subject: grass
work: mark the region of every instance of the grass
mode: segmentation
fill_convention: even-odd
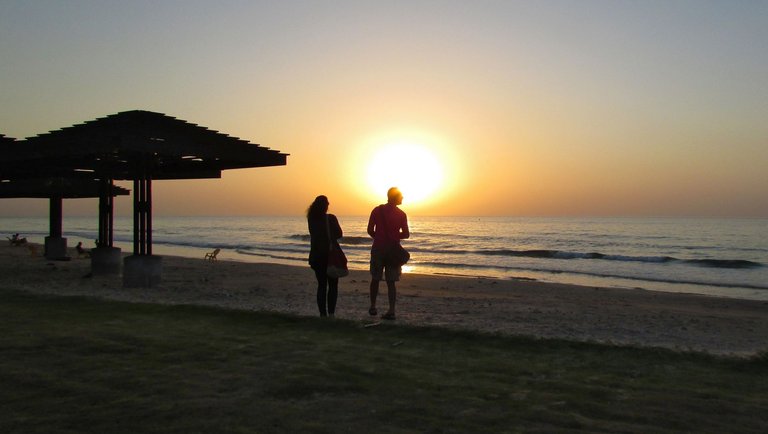
[[[268,433],[272,432],[361,433],[542,432],[768,432],[768,355],[748,359],[717,357],[701,354],[494,335],[387,324],[366,328],[355,322],[189,306],[168,306],[101,301],[88,298],[40,296],[0,289],[0,433]]]

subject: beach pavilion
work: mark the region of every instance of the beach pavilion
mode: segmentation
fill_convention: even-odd
[[[163,114],[148,111],[136,110],[118,113],[3,145],[8,151],[0,159],[1,178],[14,180],[53,177],[98,180],[106,192],[115,180],[133,181],[133,254],[123,260],[123,286],[151,286],[161,281],[162,258],[152,254],[152,180],[220,178],[222,170],[286,165],[287,154],[271,149]],[[120,260],[120,250],[111,245],[112,225],[102,228],[100,223],[99,244],[92,252],[92,260]],[[100,220],[111,220],[111,203],[101,204],[107,195],[100,195]]]

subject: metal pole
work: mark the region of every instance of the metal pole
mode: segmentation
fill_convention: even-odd
[[[134,201],[134,208],[133,231],[134,236],[133,245],[133,255],[140,255],[139,245],[140,207],[140,197],[141,193],[140,188],[140,179],[134,179],[133,195]]]
[[[146,180],[142,174],[142,178],[140,181],[140,201],[139,220],[140,224],[139,233],[139,243],[140,255],[146,255]]]
[[[107,240],[104,238],[107,230],[107,218],[108,206],[107,201],[109,197],[108,181],[104,179],[100,179],[99,184],[99,203],[98,210],[99,208],[98,226],[97,247],[107,246]]]
[[[113,247],[114,229],[114,190],[114,183],[112,179],[108,180],[109,189],[109,193],[107,197],[108,201],[108,218],[107,224],[108,228],[107,233],[107,239],[108,247]]]
[[[149,175],[146,180],[146,223],[146,251],[148,255],[152,255],[152,196],[151,191],[152,181]]]

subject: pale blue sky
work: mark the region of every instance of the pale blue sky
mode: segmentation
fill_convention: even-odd
[[[143,109],[165,113],[290,153],[288,167],[230,172],[221,180],[174,182],[158,187],[156,209],[167,214],[299,213],[316,194],[329,194],[340,213],[363,214],[375,200],[354,185],[371,147],[382,145],[375,136],[428,136],[446,163],[447,178],[455,183],[415,212],[434,214],[589,215],[716,215],[768,217],[768,1],[735,1],[280,1],[0,1],[0,134],[25,137],[124,110]],[[47,212],[44,201],[3,201],[0,214]],[[177,200],[189,188],[202,196],[196,202]],[[73,213],[92,205],[66,204]]]

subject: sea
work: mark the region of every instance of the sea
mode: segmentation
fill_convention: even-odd
[[[402,243],[411,254],[411,260],[404,268],[404,273],[531,280],[617,288],[639,288],[656,291],[679,292],[768,301],[768,219],[598,218],[446,217],[426,217],[410,216],[411,237]],[[153,254],[201,257],[208,252],[220,247],[219,259],[249,262],[267,262],[307,266],[309,237],[305,218],[301,216],[209,217],[171,217],[155,216],[153,220]],[[371,241],[366,232],[367,216],[338,216],[344,233],[341,243],[352,269],[367,270]],[[47,217],[2,217],[0,221],[0,232],[7,236],[18,233],[32,241],[42,243],[50,226]],[[79,240],[87,247],[93,247],[98,225],[96,217],[64,217],[64,235],[72,248]],[[132,250],[132,219],[118,216],[115,220],[115,244],[129,254]]]

